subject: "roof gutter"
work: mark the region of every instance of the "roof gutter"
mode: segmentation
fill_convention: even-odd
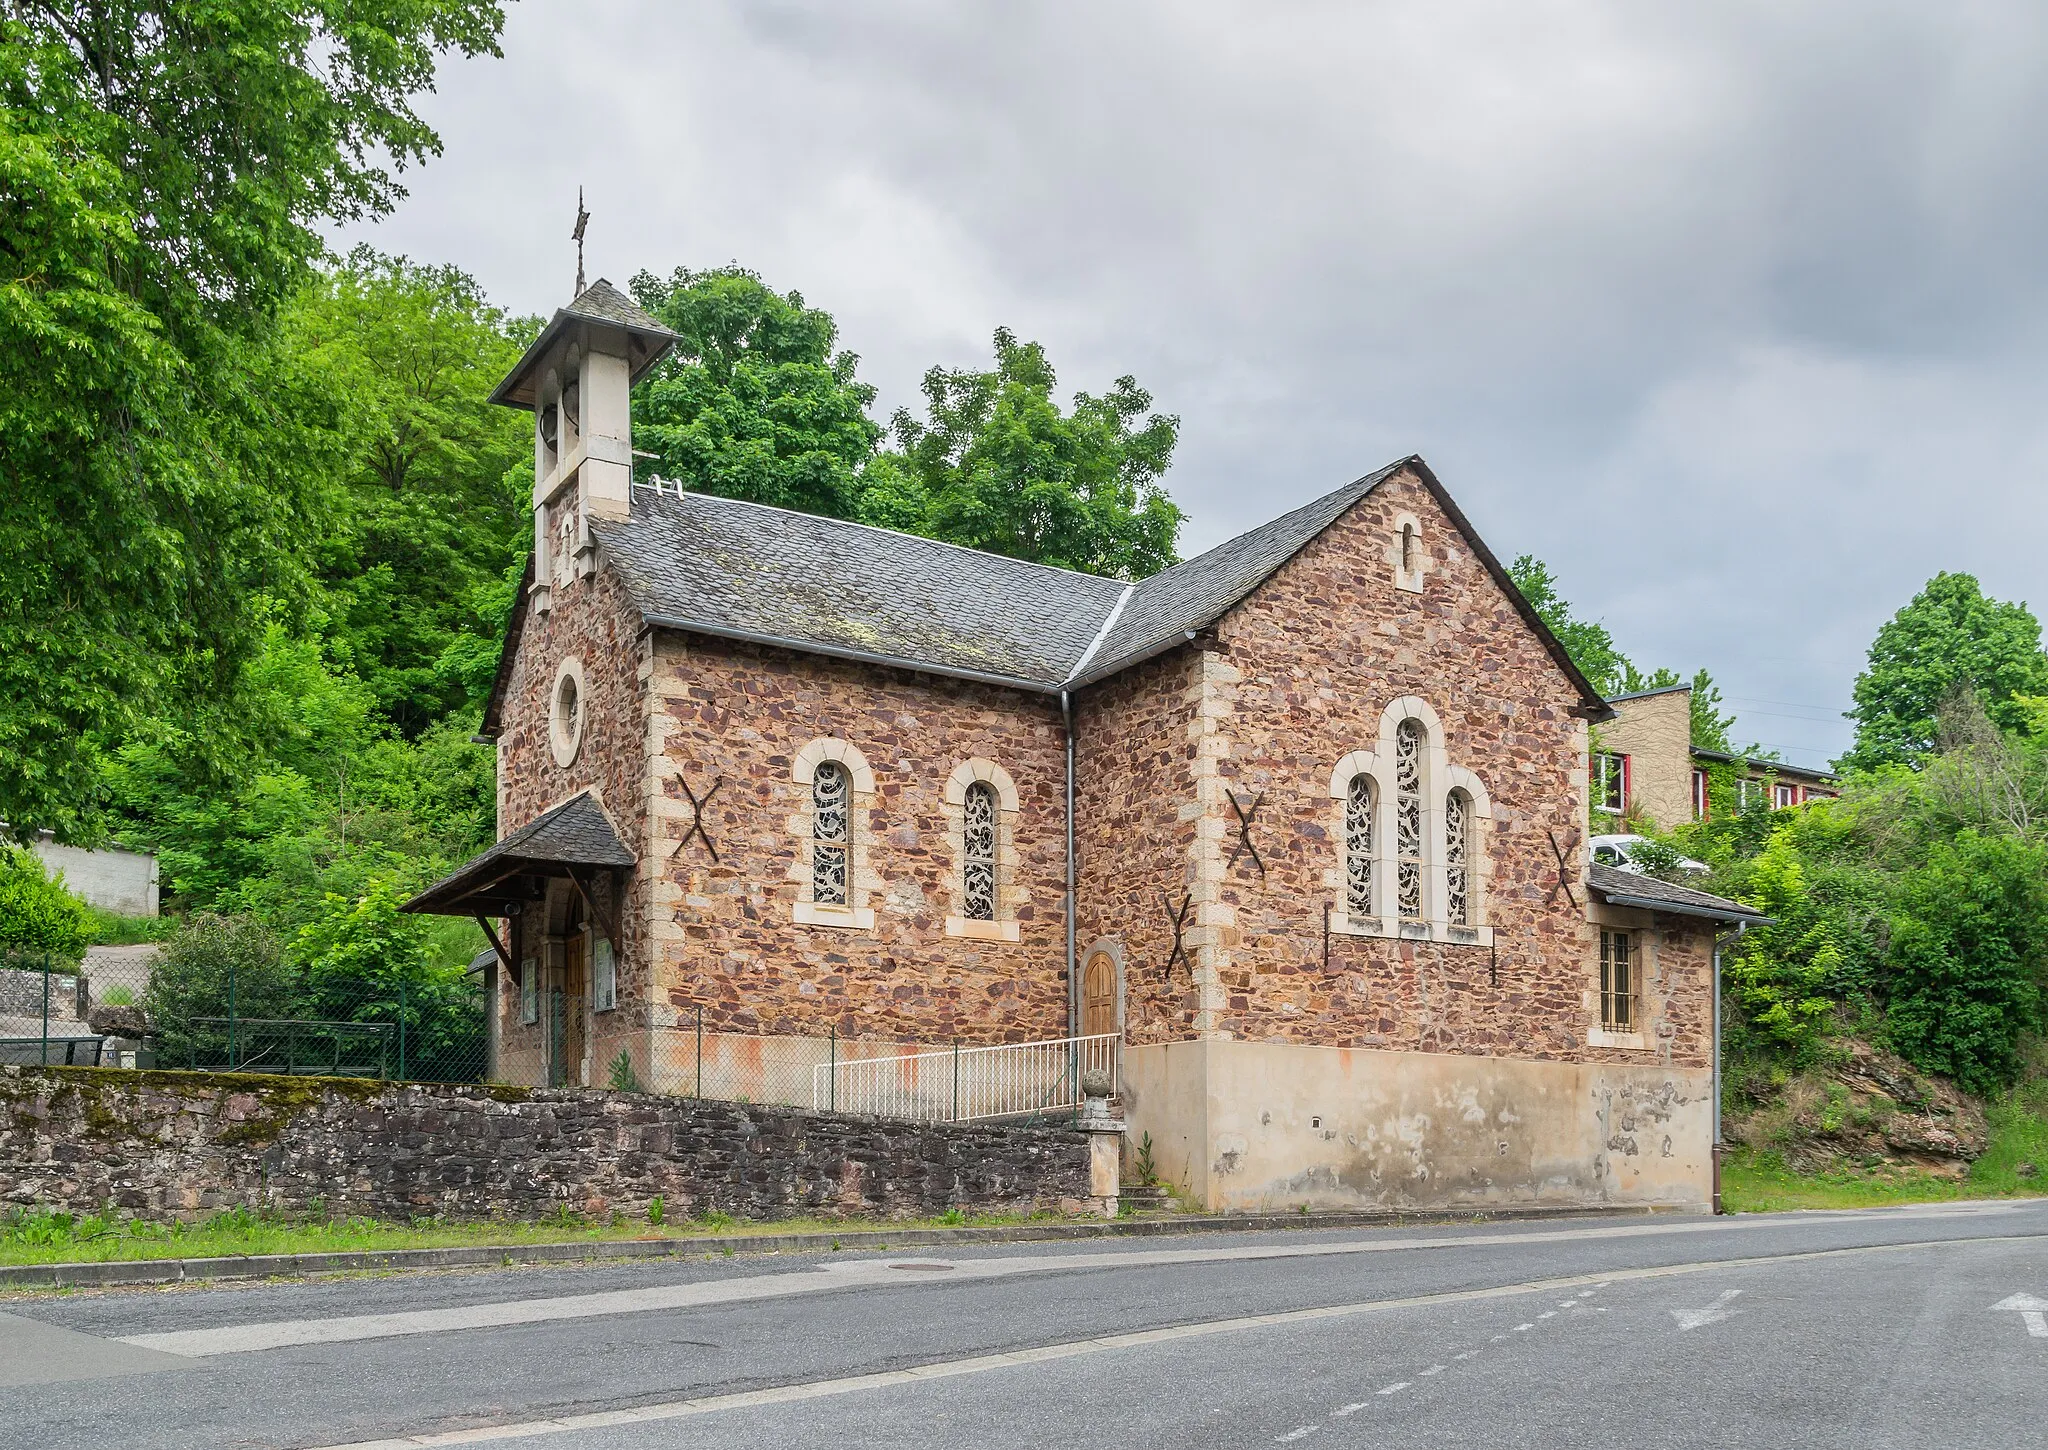
[[[1775,919],[1745,910],[1728,911],[1652,897],[1618,894],[1599,887],[1593,887],[1608,904],[1751,926],[1765,926],[1775,924]]]
[[[1063,693],[1062,685],[875,653],[856,649],[738,629],[734,627],[652,613],[643,613],[644,622],[656,627],[857,662],[958,679],[1054,697]]]

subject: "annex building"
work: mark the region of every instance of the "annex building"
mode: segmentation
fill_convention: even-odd
[[[1091,1038],[1115,1045],[1123,1114],[1163,1174],[1209,1207],[1637,1202],[1703,1208],[1711,1195],[1715,933],[1754,914],[1736,904],[1585,861],[1589,723],[1611,716],[1424,462],[1399,460],[1159,575],[1132,584],[634,479],[628,392],[673,338],[602,280],[557,314],[494,396],[535,413],[535,550],[482,729],[498,743],[500,841],[412,903],[485,920],[509,969],[491,978],[493,1070],[503,1079],[772,1096],[825,1060],[893,1059],[920,1048]]]

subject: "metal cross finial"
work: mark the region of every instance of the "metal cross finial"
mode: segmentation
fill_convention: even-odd
[[[583,189],[579,186],[576,222],[571,235],[577,246],[577,267],[575,293],[578,297],[585,289],[585,277],[583,244],[586,225],[590,216],[583,204]]]

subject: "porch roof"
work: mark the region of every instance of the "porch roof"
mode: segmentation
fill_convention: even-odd
[[[1738,902],[1620,868],[1594,864],[1588,870],[1587,886],[1609,904],[1647,909],[1671,914],[1759,926],[1771,924],[1772,918]]]
[[[637,856],[625,845],[595,797],[587,790],[548,811],[485,850],[415,896],[402,908],[408,912],[463,916],[516,914],[526,903],[541,899],[533,878],[576,877],[578,868],[627,869],[637,865]]]

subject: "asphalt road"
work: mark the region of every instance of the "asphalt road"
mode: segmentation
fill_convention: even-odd
[[[407,1275],[228,1287],[0,1297],[0,1447],[304,1447],[519,1443],[554,1450],[841,1445],[1038,1447],[1471,1446],[2019,1447],[2048,1443],[2048,1200],[1852,1213],[1265,1234]]]

